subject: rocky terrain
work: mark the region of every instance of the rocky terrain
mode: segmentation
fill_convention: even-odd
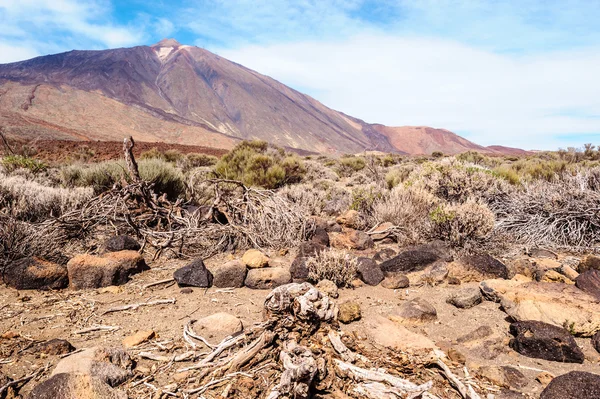
[[[0,66],[0,125],[5,127],[6,133],[16,137],[73,140],[116,140],[129,135],[140,141],[198,145],[229,150],[241,139],[261,139],[280,146],[322,153],[355,153],[368,150],[409,154],[429,154],[437,150],[450,155],[470,150],[501,154],[505,150],[479,146],[446,130],[427,127],[389,127],[368,123],[329,108],[310,97],[294,90],[270,78],[197,47],[183,45],[169,38],[151,46],[95,51],[73,51]]]
[[[10,397],[18,390],[23,397],[42,398],[54,396],[60,386],[83,390],[77,397],[184,397],[200,386],[204,371],[192,367],[228,335],[251,330],[266,319],[262,302],[273,288],[307,280],[306,259],[331,245],[359,256],[357,277],[347,289],[323,279],[315,287],[338,303],[337,320],[345,343],[359,353],[386,353],[388,357],[376,360],[374,364],[417,383],[435,381],[427,397],[453,398],[462,396],[441,377],[438,367],[408,362],[401,369],[393,365],[392,354],[411,358],[428,353],[445,353],[445,362],[465,385],[482,398],[597,398],[600,393],[600,333],[600,287],[598,276],[600,258],[593,255],[569,256],[534,248],[497,259],[485,254],[461,256],[439,242],[404,249],[391,242],[385,233],[362,236],[349,227],[353,214],[340,216],[335,223],[321,221],[312,240],[288,251],[250,251],[220,255],[204,260],[153,260],[139,254],[140,245],[132,238],[122,236],[107,239],[99,255],[77,255],[64,268],[32,257],[8,268],[16,273],[5,274],[0,303],[2,313],[0,341],[2,376],[10,388],[0,391],[0,397]],[[269,367],[255,372],[230,376],[210,387],[205,397],[249,397],[266,395],[271,388]],[[184,332],[191,324],[195,333],[203,337],[208,343],[191,338]],[[92,355],[87,348],[98,348],[118,355]],[[93,356],[105,366],[89,368],[88,356]],[[340,397],[326,390],[319,397]],[[268,380],[263,384],[255,380],[259,375]]]

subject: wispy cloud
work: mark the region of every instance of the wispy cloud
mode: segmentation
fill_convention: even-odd
[[[99,0],[78,1],[73,0],[0,0],[0,41],[9,48],[4,54],[3,58],[15,60],[21,59],[22,54],[45,53],[75,48],[95,48],[118,47],[139,44],[144,38],[144,31],[138,26],[123,26],[113,22],[112,8],[110,2]]]

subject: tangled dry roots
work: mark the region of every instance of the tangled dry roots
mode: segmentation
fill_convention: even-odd
[[[240,335],[227,337],[200,361],[178,371],[201,370],[200,377],[192,379],[198,384],[183,391],[187,394],[199,394],[203,397],[226,397],[284,399],[301,399],[313,397],[322,397],[332,394],[336,397],[373,398],[437,398],[428,392],[434,386],[433,381],[417,377],[423,382],[417,385],[398,374],[419,365],[431,364],[431,357],[421,363],[412,358],[404,358],[404,364],[395,363],[394,374],[382,369],[383,359],[398,359],[398,354],[391,351],[384,353],[374,349],[370,353],[372,361],[360,344],[349,344],[362,353],[350,350],[345,343],[336,320],[338,308],[333,300],[308,283],[292,283],[274,289],[266,298],[264,305],[265,322]],[[206,344],[204,338],[197,335],[188,324],[184,330],[184,340],[194,347]],[[463,397],[480,398],[471,389],[472,395]],[[222,386],[229,383],[224,391]]]
[[[280,249],[297,245],[312,233],[315,223],[298,207],[269,190],[259,190],[246,187],[241,182],[215,179],[206,181],[215,191],[213,205],[194,209],[179,199],[173,203],[164,196],[159,197],[152,190],[152,184],[143,181],[114,188],[90,200],[81,209],[66,213],[58,219],[48,222],[48,229],[60,230],[66,240],[80,240],[85,237],[96,235],[103,230],[120,234],[133,234],[144,239],[146,247],[155,248],[155,259],[166,249],[172,249],[176,254],[191,257],[207,257],[228,250],[251,247]]]

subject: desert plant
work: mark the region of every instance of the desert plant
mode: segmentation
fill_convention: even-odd
[[[416,165],[411,163],[399,165],[390,169],[385,176],[385,180],[387,185],[389,189],[393,188],[407,180],[410,174],[416,167]]]
[[[470,198],[482,199],[488,202],[498,201],[504,194],[512,189],[504,179],[500,178],[489,169],[471,164],[458,161],[453,158],[445,158],[440,160],[426,163],[413,171],[408,180],[409,184],[424,188],[440,198],[451,203],[457,203],[464,202]]]
[[[218,158],[216,156],[204,154],[194,153],[190,153],[186,155],[187,160],[192,168],[209,166],[213,166],[218,162]]]
[[[430,211],[441,201],[430,192],[422,188],[411,186],[400,185],[392,189],[389,195],[374,203],[373,208],[373,216],[376,221],[380,223],[389,222],[397,227],[397,234],[399,240],[411,242],[416,242],[428,235],[431,227],[429,217]]]
[[[581,246],[586,247],[597,245],[600,241],[600,192],[598,188],[597,178],[600,173],[596,170],[579,171],[576,175],[566,174],[556,181],[538,180],[524,184],[524,189],[510,192],[503,201],[494,203],[492,208],[496,214],[500,229],[512,234],[518,241],[528,244],[573,247]]]
[[[64,167],[61,171],[61,179],[63,184],[70,187],[93,187],[95,193],[98,194],[112,188],[116,183],[127,182],[128,176],[123,162],[111,161],[107,161],[99,163],[87,165],[75,164]],[[169,198],[174,198],[183,195],[185,190],[183,174],[170,163],[157,158],[146,158],[141,160],[138,165],[141,178],[154,184],[153,188],[155,192],[161,194],[166,193]]]
[[[41,161],[27,156],[17,155],[9,155],[2,158],[1,163],[2,167],[7,173],[11,173],[17,169],[25,169],[29,170],[34,173],[45,171],[49,167],[45,163]]]
[[[259,141],[244,141],[222,157],[214,168],[214,172],[219,178],[238,180],[249,186],[257,186],[269,189],[277,188],[289,183],[296,183],[300,181],[305,173],[305,169],[301,160],[296,156],[287,154],[284,150],[276,147],[270,146],[265,142]]]
[[[359,171],[365,168],[366,163],[364,158],[350,155],[343,156],[345,157],[340,158],[337,164],[336,171],[340,177],[349,177],[354,173]]]
[[[67,210],[76,209],[83,203],[91,198],[94,191],[90,188],[73,188],[71,189],[47,186],[43,185],[36,181],[29,180],[21,176],[7,176],[0,173],[0,208],[13,217],[21,220],[38,221],[46,219],[53,216],[57,217]]]
[[[485,204],[469,198],[466,202],[459,204],[440,204],[430,212],[429,218],[432,223],[432,233],[433,237],[444,240],[455,246],[462,246],[469,241],[476,241],[486,237],[493,230],[495,223],[494,215]]]
[[[357,258],[343,250],[339,250],[334,248],[330,248],[322,251],[314,256],[307,258],[306,263],[308,271],[308,280],[317,283],[322,280],[329,280],[341,287],[350,286],[352,281],[356,278],[357,270]]]

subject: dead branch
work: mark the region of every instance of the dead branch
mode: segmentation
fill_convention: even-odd
[[[158,300],[147,302],[138,303],[121,306],[112,308],[105,311],[101,314],[104,315],[110,313],[128,310],[135,310],[143,306],[150,306],[166,304],[173,304],[177,301],[173,298],[170,299]]]
[[[119,326],[115,326],[97,325],[99,326],[94,326],[80,330],[73,332],[76,334],[85,334],[90,332],[99,331],[111,331],[109,332],[115,331],[120,329],[120,327]]]
[[[130,137],[124,139],[123,148],[126,165],[128,169],[129,175],[133,182],[138,183],[142,180],[141,179],[139,173],[138,166],[135,160],[132,150],[135,144],[135,143],[131,135]]]

